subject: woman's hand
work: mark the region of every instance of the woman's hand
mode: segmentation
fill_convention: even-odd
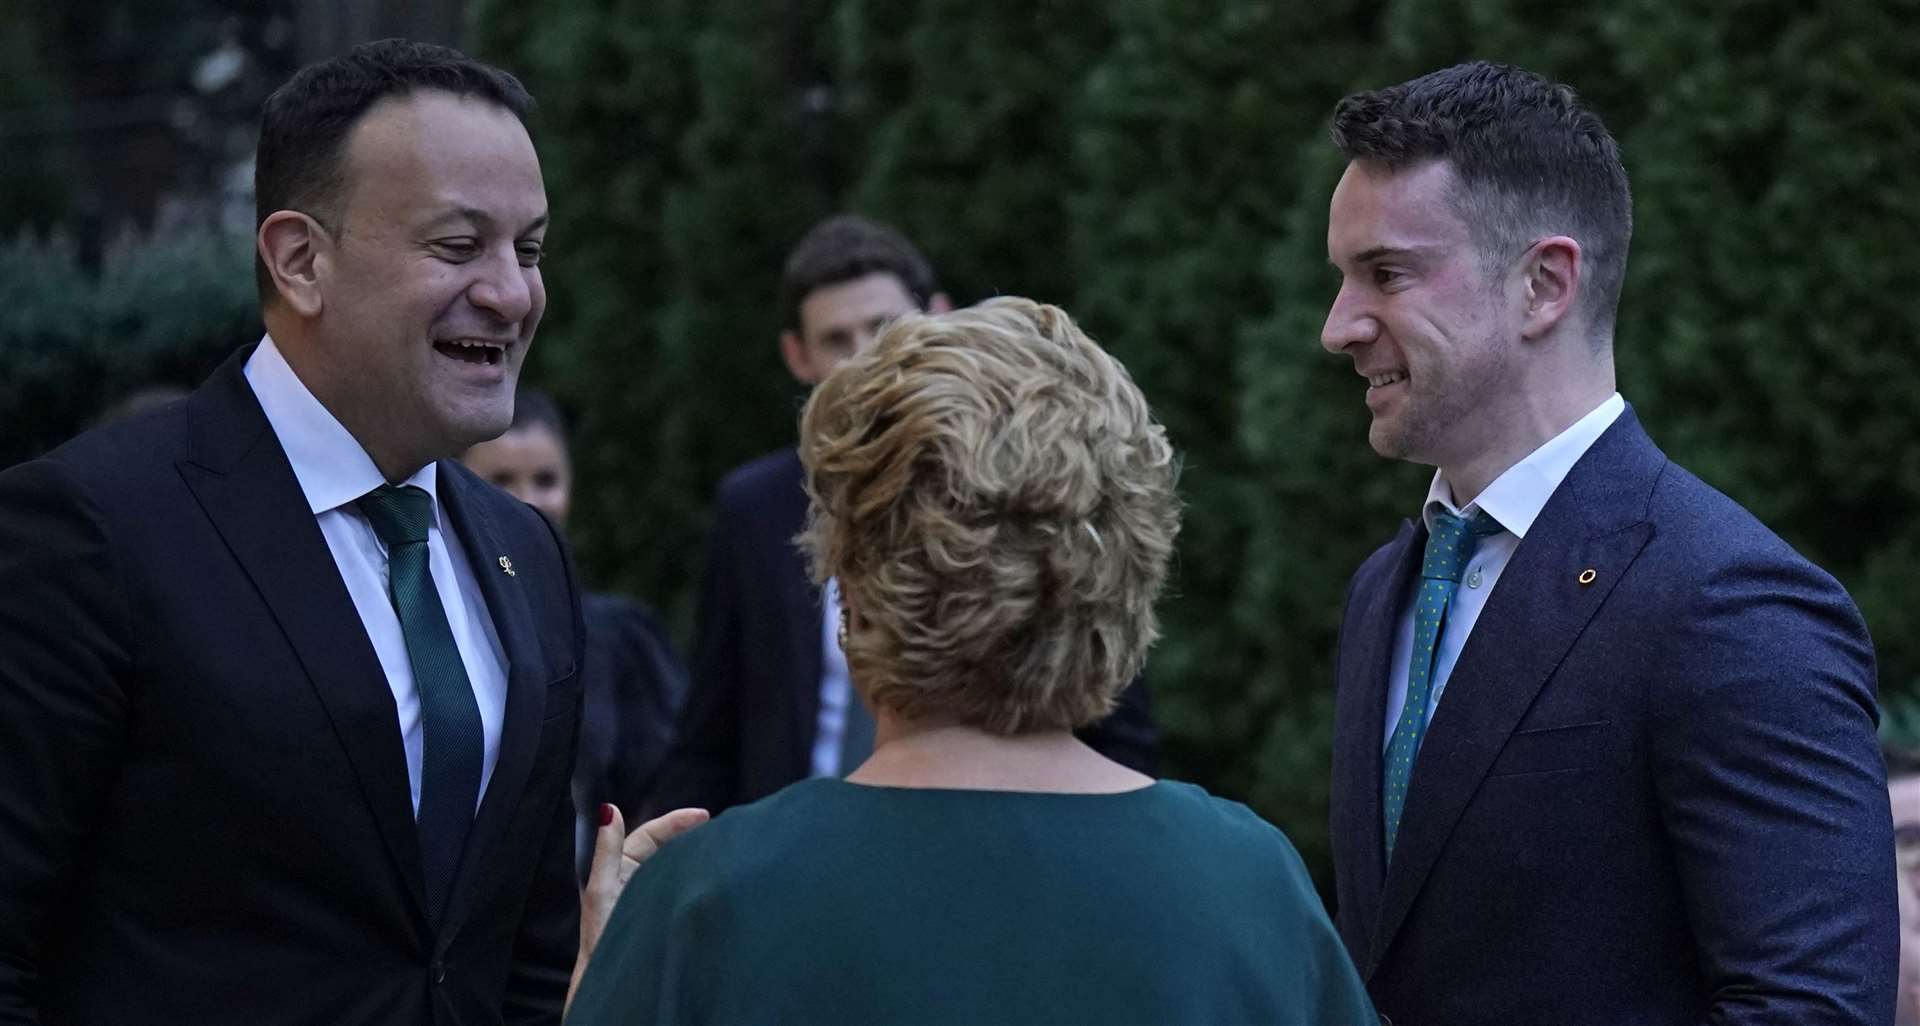
[[[623,818],[617,807],[606,803],[601,809],[601,826],[595,837],[595,848],[588,879],[581,896],[580,946],[566,1000],[569,1007],[593,951],[630,876],[665,844],[708,820],[708,811],[696,808],[678,809],[643,823],[630,834],[625,833]]]

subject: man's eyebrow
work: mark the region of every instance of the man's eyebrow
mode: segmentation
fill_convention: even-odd
[[[423,230],[431,230],[447,226],[457,222],[469,222],[481,227],[491,224],[491,218],[482,211],[471,208],[451,208],[430,219],[421,226]]]
[[[494,225],[494,218],[487,212],[476,208],[460,207],[447,210],[422,225],[423,230],[432,230],[458,222],[472,223],[477,228],[485,229]],[[544,228],[548,225],[550,216],[548,212],[543,211],[526,226],[519,234]]]
[[[1361,251],[1351,257],[1351,262],[1356,265],[1363,265],[1390,258],[1418,258],[1443,247],[1424,245],[1377,245]],[[1329,255],[1327,263],[1335,269],[1339,269],[1342,261],[1335,256]]]
[[[1391,246],[1383,245],[1369,248],[1356,255],[1354,259],[1355,263],[1369,263],[1386,258],[1418,256],[1433,248],[1421,246]]]

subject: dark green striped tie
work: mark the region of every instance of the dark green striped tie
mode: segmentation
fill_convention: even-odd
[[[417,827],[430,912],[437,917],[450,890],[478,798],[483,765],[484,741],[478,706],[429,568],[428,525],[433,513],[433,498],[418,487],[382,485],[356,502],[388,550],[389,596],[399,617],[419,697],[423,747]]]

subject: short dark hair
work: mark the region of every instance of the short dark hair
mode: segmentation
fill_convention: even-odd
[[[568,445],[568,434],[565,421],[557,405],[547,393],[538,389],[523,387],[516,390],[513,416],[507,432],[538,428],[548,429],[565,449]]]
[[[387,39],[361,44],[342,56],[308,65],[271,94],[264,103],[255,166],[256,230],[272,212],[290,209],[306,213],[331,231],[337,229],[345,190],[345,150],[352,129],[376,101],[428,89],[483,99],[512,112],[524,125],[535,106],[532,97],[513,75],[448,47],[399,39]],[[263,304],[275,295],[273,284],[264,262],[256,258],[257,283]]]
[[[1349,160],[1379,165],[1396,172],[1434,160],[1447,160],[1462,186],[1455,200],[1486,265],[1510,259],[1541,233],[1564,233],[1580,242],[1588,270],[1589,312],[1601,337],[1610,336],[1623,281],[1631,231],[1631,193],[1617,142],[1571,88],[1514,66],[1475,61],[1436,71],[1402,84],[1347,96],[1334,108],[1332,141]]]
[[[904,235],[892,228],[856,215],[838,215],[817,223],[799,241],[786,259],[779,288],[784,328],[800,331],[800,306],[816,290],[880,272],[896,276],[920,309],[925,311],[937,289],[931,263]]]

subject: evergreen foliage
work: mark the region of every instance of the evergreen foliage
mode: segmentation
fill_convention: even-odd
[[[163,239],[126,236],[109,246],[97,271],[84,267],[73,242],[65,236],[23,236],[0,247],[0,412],[0,467],[40,454],[90,423],[103,409],[136,389],[156,383],[190,387],[208,375],[234,348],[261,337],[253,277],[251,237],[209,232],[190,232]]]
[[[1365,447],[1366,415],[1350,368],[1316,341],[1334,287],[1324,260],[1325,205],[1341,165],[1324,134],[1338,97],[1472,57],[1512,61],[1577,84],[1621,138],[1635,183],[1638,231],[1618,336],[1623,390],[1670,454],[1748,506],[1853,589],[1876,632],[1888,690],[1910,690],[1920,674],[1920,614],[1913,613],[1920,392],[1909,240],[1916,232],[1915,46],[1895,6],[1640,1],[1550,9],[1518,0],[1333,0],[1313,5],[1155,0],[1113,5],[998,0],[818,1],[785,5],[785,19],[741,16],[728,5],[604,13],[595,42],[642,32],[662,42],[649,66],[596,77],[594,61],[536,64],[571,4],[523,7],[494,55],[525,72],[555,121],[544,141],[558,210],[603,211],[619,174],[660,178],[659,231],[621,233],[620,261],[567,261],[568,295],[590,294],[605,327],[583,329],[584,309],[556,313],[544,341],[555,388],[585,410],[592,515],[582,554],[597,572],[683,613],[694,581],[705,497],[727,466],[791,441],[797,393],[777,360],[772,286],[783,251],[816,215],[849,208],[898,224],[930,254],[957,302],[1010,291],[1063,304],[1128,363],[1185,453],[1186,526],[1164,640],[1149,668],[1176,773],[1252,801],[1324,868],[1331,652],[1348,573],[1418,502],[1428,471],[1382,462]],[[681,134],[643,155],[552,101],[597,80],[607,103],[631,119],[690,117]],[[570,251],[615,234],[574,214],[555,235]],[[609,162],[583,178],[559,169],[576,159]]]
[[[1348,573],[1416,507],[1429,471],[1384,462],[1367,450],[1359,381],[1317,342],[1334,283],[1325,261],[1326,204],[1342,166],[1324,131],[1337,98],[1475,56],[1516,62],[1577,85],[1621,139],[1635,187],[1636,235],[1617,336],[1622,389],[1668,454],[1741,502],[1849,587],[1870,620],[1888,694],[1920,692],[1920,340],[1919,189],[1920,44],[1910,0],[1814,6],[1755,0],[1627,0],[1575,9],[1516,0],[1323,0],[1319,4],[1170,0],[1101,5],[1052,0],[792,0],[773,6],[670,0],[482,0],[472,6],[474,50],[520,73],[542,103],[535,127],[555,216],[546,274],[552,303],[528,374],[577,412],[575,541],[590,581],[631,591],[664,609],[685,641],[711,490],[726,468],[792,441],[801,394],[779,363],[775,287],[783,254],[817,217],[848,208],[897,224],[927,251],[957,302],[1012,292],[1062,304],[1127,363],[1183,451],[1187,518],[1162,642],[1148,670],[1170,749],[1166,771],[1247,801],[1283,826],[1323,873],[1332,653]],[[158,372],[203,372],[224,349],[257,333],[246,252],[185,241],[167,271],[130,249],[95,278],[56,242],[0,249],[0,403],[12,428],[0,461],[39,452],[116,392]]]

